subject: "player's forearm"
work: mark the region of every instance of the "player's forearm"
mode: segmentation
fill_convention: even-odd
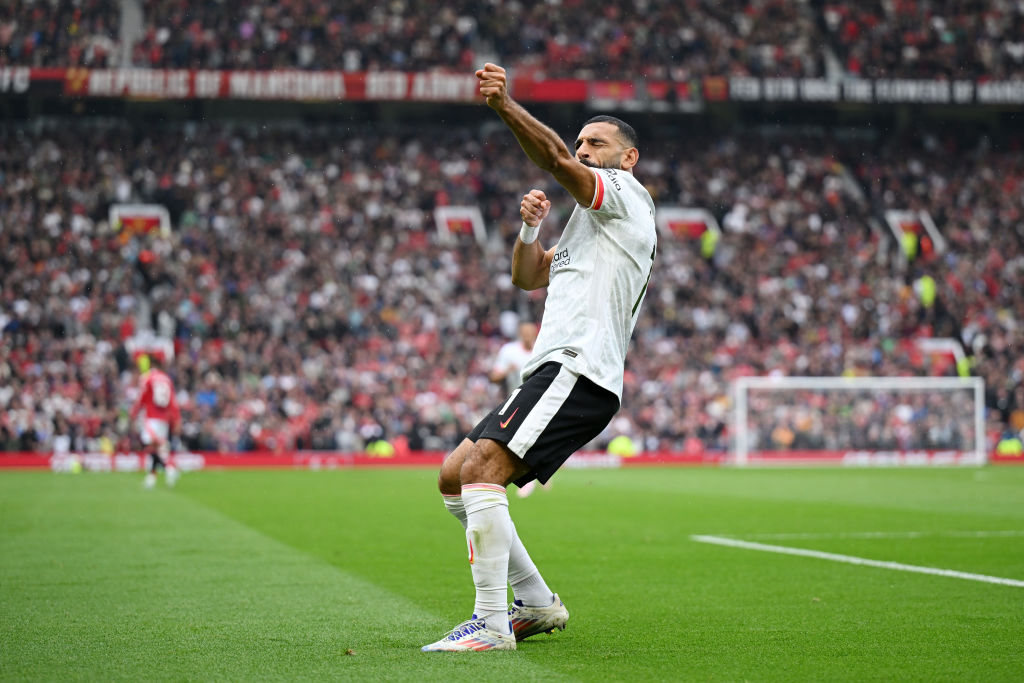
[[[495,110],[515,136],[520,145],[527,155],[538,167],[552,174],[560,161],[571,160],[573,156],[555,131],[538,120],[511,98],[505,98],[502,108]]]
[[[522,289],[529,291],[548,286],[549,280],[549,275],[545,250],[541,247],[538,240],[525,245],[521,239],[517,238],[512,257],[512,280],[514,285]]]

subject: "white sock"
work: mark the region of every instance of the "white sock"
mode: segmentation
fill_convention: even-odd
[[[519,537],[513,523],[512,528],[514,539],[510,552],[508,567],[508,580],[513,590],[514,598],[529,606],[542,607],[550,605],[553,599],[553,594],[544,580]]]
[[[477,483],[462,486],[462,499],[465,507],[467,522],[466,536],[472,573],[476,591],[474,614],[485,620],[487,627],[505,633],[511,633],[507,615],[507,583],[509,556],[515,533],[508,510],[507,496],[504,487],[495,484]]]
[[[549,588],[519,537],[512,524],[513,538],[508,561],[508,581],[514,591],[514,598],[529,606],[541,607],[550,605],[553,599],[553,593]],[[446,509],[460,522],[464,529],[467,527],[466,511],[461,495],[442,494]]]
[[[461,495],[456,495],[442,494],[444,504],[448,512],[458,520],[464,529],[467,527],[467,520],[465,508],[462,499]]]

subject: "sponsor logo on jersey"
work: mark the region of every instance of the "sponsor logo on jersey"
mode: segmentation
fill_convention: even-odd
[[[571,262],[571,257],[567,248],[555,253],[550,267],[550,271],[553,272],[561,268],[568,266]]]

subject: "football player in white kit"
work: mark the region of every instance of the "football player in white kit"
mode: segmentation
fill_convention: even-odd
[[[539,335],[523,372],[524,382],[474,428],[442,464],[438,482],[447,510],[464,526],[476,596],[473,616],[440,640],[421,648],[425,651],[476,651],[516,649],[516,642],[536,634],[565,628],[570,614],[558,596],[550,590],[526,550],[509,515],[506,487],[511,483],[546,482],[570,455],[600,433],[620,407],[626,352],[652,272],[657,243],[653,200],[631,173],[639,158],[636,133],[626,122],[606,115],[587,120],[576,139],[574,155],[553,130],[541,123],[509,96],[505,69],[489,63],[476,72],[480,93],[513,133],[527,156],[570,193],[577,205],[554,245],[546,250],[538,239],[540,225],[552,206],[544,191],[533,189],[523,197],[520,209],[523,225],[513,251],[512,281],[522,289],[548,288]],[[513,587],[514,601],[507,606],[507,585]]]
[[[522,383],[522,370],[531,357],[538,332],[537,327],[534,323],[522,322],[517,327],[517,339],[504,344],[499,350],[492,365],[489,377],[492,382],[505,384],[509,393],[515,390]]]

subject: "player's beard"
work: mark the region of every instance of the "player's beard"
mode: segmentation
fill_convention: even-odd
[[[580,159],[580,162],[584,165],[591,168],[613,169],[617,169],[621,168],[621,158],[618,163],[612,162],[605,164],[598,164],[589,159]]]

